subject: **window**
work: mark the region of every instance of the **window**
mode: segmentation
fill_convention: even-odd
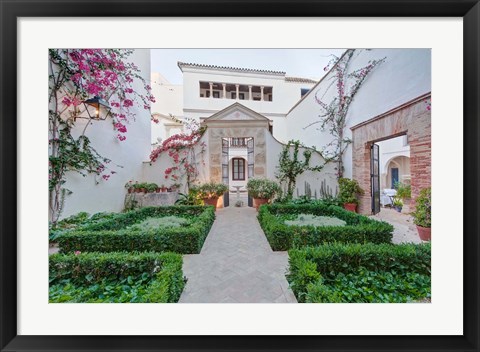
[[[306,88],[301,88],[301,97],[302,97],[309,92],[310,89]]]
[[[231,141],[231,146],[246,146],[246,138],[232,138]]]
[[[210,92],[208,89],[206,92],[206,96],[207,98],[210,97]]]
[[[218,91],[213,91],[213,98],[220,98],[220,92]]]
[[[233,158],[232,161],[232,176],[233,174],[232,180],[245,180],[245,159],[241,158]]]
[[[243,93],[239,93],[239,100],[245,100],[245,94]],[[236,99],[236,93],[232,92],[231,94],[231,98],[234,99]]]

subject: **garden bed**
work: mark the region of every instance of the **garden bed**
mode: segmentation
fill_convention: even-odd
[[[260,207],[258,218],[261,226],[273,250],[278,251],[288,250],[295,247],[314,246],[330,242],[353,243],[391,243],[393,230],[393,226],[385,222],[377,221],[362,215],[347,211],[342,208],[318,202],[314,204],[282,204],[264,205]],[[306,225],[297,225],[302,223],[301,218],[306,215],[311,215],[315,216],[314,220],[325,223],[321,226],[314,226],[305,221]]]
[[[178,301],[185,284],[183,277],[181,255],[170,253],[154,253],[150,252],[138,253],[94,253],[56,254],[49,257],[49,303],[56,303],[149,303],[174,303]]]
[[[420,245],[410,244],[394,245],[390,244],[350,244],[332,243],[316,247],[289,250],[289,257],[290,271],[287,278],[298,302],[317,303],[389,303],[412,302],[430,298],[431,294],[431,278],[430,274],[431,256],[431,248],[429,243]]]
[[[199,253],[215,218],[214,207],[192,206],[173,206],[171,207],[147,207],[125,213],[111,214],[103,219],[96,221],[91,221],[87,219],[84,223],[78,224],[72,229],[63,230],[56,233],[55,240],[58,244],[61,253],[69,253],[77,251],[84,252],[118,252],[122,251],[171,252],[186,254]]]

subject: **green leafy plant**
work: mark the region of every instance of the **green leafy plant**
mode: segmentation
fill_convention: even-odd
[[[156,191],[158,187],[159,186],[155,183],[146,183],[145,186],[146,191],[151,193]]]
[[[259,208],[258,219],[270,245],[274,251],[284,251],[292,248],[296,248],[308,246],[318,246],[329,242],[352,243],[390,243],[392,238],[393,226],[385,222],[377,221],[362,215],[347,211],[342,208],[317,202],[313,204],[300,204],[296,205],[286,204],[281,204],[263,205]],[[343,226],[329,226],[291,225],[286,224],[285,221],[293,220],[302,215],[309,214],[316,216],[332,217],[346,222]]]
[[[112,218],[85,225],[80,228],[59,234],[56,239],[61,253],[69,253],[77,251],[86,252],[111,252],[128,251],[151,252],[173,252],[185,254],[199,253],[215,218],[214,207],[192,206],[168,206],[163,207],[145,207],[124,213],[117,213]],[[163,218],[173,216],[181,217],[188,220],[189,226],[173,227],[157,227],[141,228],[132,225],[139,224],[150,218]]]
[[[189,190],[188,193],[189,194],[179,193],[179,197],[175,203],[175,204],[180,205],[203,205],[203,201],[202,196],[200,192],[196,186],[192,185]]]
[[[402,207],[403,205],[403,203],[402,198],[398,196],[394,196],[393,198],[392,205],[395,207]]]
[[[429,228],[431,227],[431,187],[425,188],[420,191],[419,195],[416,200],[416,209],[412,214],[414,219],[414,223],[418,226]]]
[[[396,182],[394,186],[394,187],[396,190],[396,196],[402,199],[403,200],[412,198],[411,197],[411,185],[408,185],[401,182]]]
[[[150,252],[138,253],[100,253],[96,252],[86,253],[77,252],[73,254],[56,254],[49,257],[49,280],[50,284],[49,301],[53,303],[73,302],[78,303],[86,302],[95,303],[125,302],[136,303],[150,302],[155,303],[177,302],[185,284],[182,271],[182,255],[171,253],[154,253]]]
[[[346,178],[338,178],[339,188],[339,197],[340,201],[344,204],[352,203],[358,205],[359,202],[357,197],[365,192],[360,188],[360,187],[357,181]]]
[[[246,187],[249,195],[254,198],[263,199],[272,199],[276,194],[280,192],[280,187],[275,181],[264,178],[250,178],[247,183]]]
[[[289,265],[290,269],[287,279],[299,302],[405,302],[430,296],[431,248],[430,244],[402,244],[398,245],[365,243],[359,244],[328,243],[321,246],[289,250]],[[304,275],[307,270],[309,275]]]
[[[206,199],[216,198],[221,196],[226,192],[228,191],[228,186],[222,183],[208,182],[210,183],[206,183],[199,185],[197,189],[201,197],[201,198]]]
[[[314,167],[310,166],[310,161],[313,150],[305,147],[297,140],[290,140],[283,148],[281,153],[280,153],[276,176],[281,183],[286,185],[286,199],[292,199],[296,183],[296,178],[300,175],[309,170],[312,171],[321,171],[323,165]],[[301,147],[304,148],[303,155],[303,160],[300,160],[299,153]]]

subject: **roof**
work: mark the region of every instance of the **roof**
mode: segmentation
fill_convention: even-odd
[[[313,83],[313,84],[317,83],[317,81],[309,78],[295,77],[287,77],[286,75],[285,80],[285,81],[290,82],[308,83]]]
[[[177,62],[178,67],[183,71],[183,68],[195,68],[215,70],[226,71],[242,72],[247,73],[256,73],[261,74],[278,75],[285,76],[286,72],[281,71],[263,70],[247,68],[243,68],[223,66],[211,65],[191,63]]]

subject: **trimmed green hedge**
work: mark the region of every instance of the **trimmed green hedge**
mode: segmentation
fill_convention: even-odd
[[[310,247],[299,249],[293,249],[289,251],[289,259],[290,267],[287,279],[299,302],[330,302],[349,301],[348,296],[353,294],[345,291],[348,285],[355,290],[356,285],[362,287],[367,284],[361,280],[362,276],[367,277],[373,277],[369,287],[373,287],[378,280],[389,280],[388,275],[393,275],[394,286],[399,287],[398,282],[406,282],[415,283],[411,290],[412,294],[418,291],[424,293],[430,290],[429,280],[430,276],[431,254],[430,244],[423,244],[419,245],[411,244],[394,245],[390,244],[352,244],[331,243],[316,247]],[[371,299],[381,299],[382,291]],[[347,284],[340,274],[348,277]],[[403,296],[398,298],[398,301],[402,301]],[[420,284],[420,288],[414,286]],[[368,287],[364,290],[369,291]],[[352,279],[356,277],[360,279]]]
[[[93,252],[77,254],[56,254],[49,257],[50,302],[153,302],[172,303],[177,302],[184,287],[185,283],[182,270],[182,256],[174,253],[155,253],[151,252],[135,253],[120,252],[116,253],[98,253]]]
[[[125,213],[119,213],[105,220],[87,224],[77,229],[65,232],[57,236],[56,240],[62,253],[67,253],[76,251],[87,252],[111,252],[130,251],[173,252],[185,254],[199,253],[215,219],[214,207],[192,206],[172,206],[170,207],[147,207]],[[165,216],[180,216],[192,219],[192,224],[188,226],[145,230],[125,228],[151,217],[163,217]]]
[[[377,221],[362,215],[347,211],[340,207],[318,203],[314,204],[294,205],[286,204],[262,205],[259,210],[258,218],[261,226],[271,246],[274,251],[280,251],[307,246],[315,246],[330,242],[353,243],[391,243],[393,230],[393,226],[385,222]],[[281,217],[284,215],[291,215],[294,214],[309,214],[334,217],[338,218],[346,222],[346,226],[292,226],[286,225]]]

